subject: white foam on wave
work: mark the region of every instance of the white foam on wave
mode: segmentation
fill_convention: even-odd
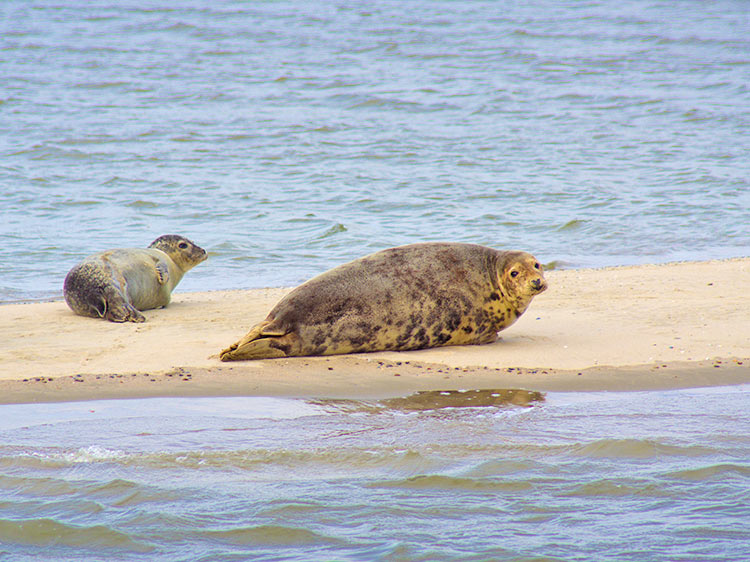
[[[86,463],[106,461],[117,460],[127,457],[129,453],[119,450],[115,450],[95,445],[93,445],[73,451],[51,456],[70,463]]]

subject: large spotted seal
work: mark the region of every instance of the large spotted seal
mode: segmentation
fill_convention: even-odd
[[[479,245],[454,243],[423,243],[387,249],[340,266],[309,280],[285,296],[271,311],[265,320],[254,326],[246,336],[219,354],[222,361],[313,355],[327,355],[386,350],[410,350],[437,346],[488,343],[496,340],[498,332],[513,324],[524,312],[533,298],[547,287],[541,265],[531,254],[518,251],[499,251]]]
[[[206,252],[186,238],[176,235],[165,235],[156,239],[147,249],[129,248],[108,250],[89,256],[70,270],[64,281],[64,297],[69,307],[76,313],[83,316],[101,317],[113,322],[144,322],[145,318],[139,311],[167,306],[171,299],[171,293],[187,271],[206,259]]]

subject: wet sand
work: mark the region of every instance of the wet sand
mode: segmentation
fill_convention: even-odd
[[[35,402],[154,396],[217,396],[250,395],[354,398],[401,396],[418,390],[494,388],[525,388],[544,391],[640,390],[750,383],[750,257],[732,260],[547,272],[550,289],[535,299],[523,317],[491,345],[450,347],[408,352],[381,352],[343,356],[220,363],[217,354],[258,322],[289,289],[273,289],[175,294],[169,308],[145,312],[146,324],[117,324],[73,315],[63,301],[0,305],[0,403]]]

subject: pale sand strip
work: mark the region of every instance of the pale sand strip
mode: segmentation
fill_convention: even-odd
[[[147,323],[121,325],[75,316],[63,302],[0,305],[0,401],[47,401],[128,396],[193,395],[395,396],[422,389],[523,387],[541,390],[633,390],[750,382],[750,258],[717,261],[547,272],[551,288],[535,299],[526,314],[492,345],[439,348],[412,352],[380,352],[355,356],[220,363],[216,354],[258,322],[289,289],[275,289],[177,294],[168,309],[146,311]]]

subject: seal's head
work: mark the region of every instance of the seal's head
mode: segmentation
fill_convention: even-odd
[[[206,251],[186,238],[178,235],[163,235],[152,242],[149,247],[160,250],[167,254],[183,272],[186,272],[198,264],[207,259]]]
[[[547,289],[547,282],[544,277],[542,266],[534,256],[525,252],[515,251],[503,252],[498,262],[497,269],[498,283],[510,300],[518,303],[522,311],[533,297]]]

